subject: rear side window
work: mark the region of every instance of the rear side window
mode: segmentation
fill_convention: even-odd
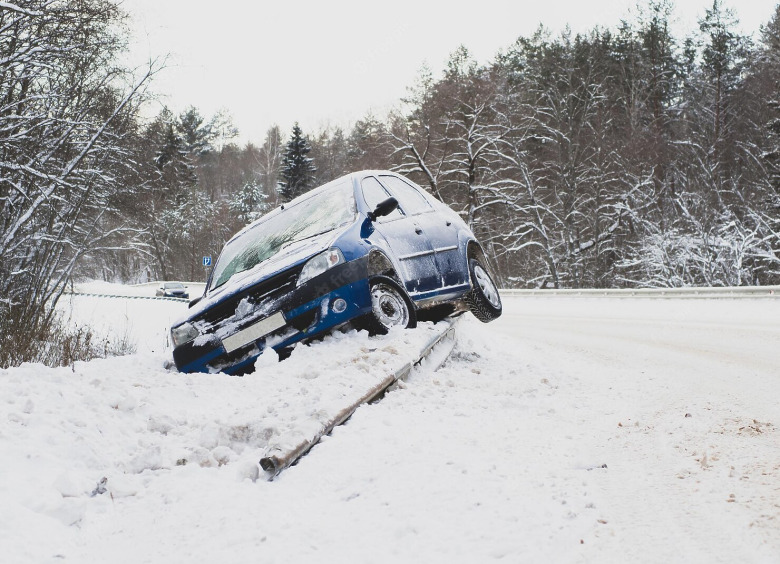
[[[380,176],[381,180],[397,198],[402,209],[409,215],[413,215],[430,211],[433,209],[427,199],[416,189],[398,177],[392,176]]]
[[[361,185],[363,195],[369,210],[374,210],[378,204],[391,196],[385,188],[380,183],[375,177],[368,177],[362,180]],[[385,216],[377,219],[380,222],[390,221],[394,219],[398,219],[403,216],[398,208],[387,216]]]

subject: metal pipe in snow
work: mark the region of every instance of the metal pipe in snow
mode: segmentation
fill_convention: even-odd
[[[304,455],[324,436],[328,434],[337,426],[344,422],[362,405],[370,402],[382,396],[388,388],[398,381],[406,378],[415,366],[425,359],[438,344],[454,334],[456,325],[459,318],[443,322],[446,326],[429,340],[421,349],[415,360],[411,362],[407,362],[370,389],[357,400],[337,413],[313,436],[288,449],[276,447],[260,460],[260,466],[266,473],[270,481],[283,470],[293,464]]]

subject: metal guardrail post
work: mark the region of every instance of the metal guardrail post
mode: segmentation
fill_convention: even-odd
[[[656,298],[669,299],[676,298],[699,299],[747,298],[770,299],[780,298],[780,286],[745,286],[743,287],[700,287],[678,288],[646,288],[624,289],[506,289],[500,290],[501,295],[508,296],[528,297],[535,296],[579,297],[615,297]]]
[[[188,303],[190,300],[186,298],[165,297],[159,296],[133,296],[123,295],[101,294],[66,291],[62,294],[68,295],[93,297],[110,298],[133,299],[162,300]]]

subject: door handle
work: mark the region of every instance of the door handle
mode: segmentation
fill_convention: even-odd
[[[415,227],[415,233],[419,235],[420,234],[422,234],[423,230],[419,227]]]

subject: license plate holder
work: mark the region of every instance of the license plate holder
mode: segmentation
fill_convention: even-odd
[[[253,342],[270,333],[284,326],[286,322],[282,313],[278,312],[257,322],[241,330],[230,336],[223,339],[222,344],[228,354],[248,344]]]

